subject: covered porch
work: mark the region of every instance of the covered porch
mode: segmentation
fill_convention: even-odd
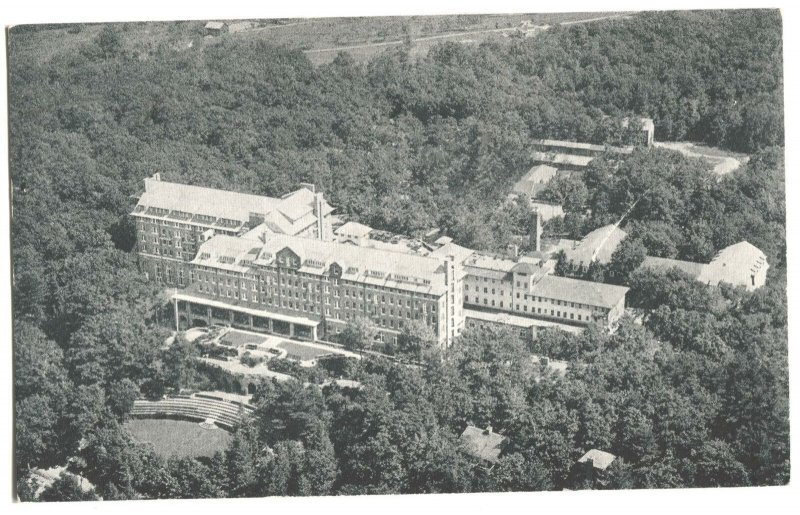
[[[311,341],[315,341],[320,337],[319,328],[320,322],[306,317],[289,315],[228,304],[223,302],[183,293],[175,293],[172,297],[175,307],[176,327],[180,330],[184,330],[190,327],[207,326],[216,324],[225,325],[237,328]]]

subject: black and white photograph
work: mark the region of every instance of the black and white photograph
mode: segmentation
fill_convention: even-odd
[[[784,80],[786,13],[778,8],[669,9],[669,4],[626,10],[519,3],[516,11],[503,12],[484,1],[481,12],[460,11],[457,3],[442,12],[330,15],[331,9],[282,18],[266,5],[243,16],[114,17],[76,21],[42,13],[35,23],[6,23],[8,214],[8,316],[10,497],[17,504],[195,499],[228,499],[213,509],[225,511],[232,498],[252,498],[249,507],[269,511],[272,498],[315,497],[318,513],[337,497],[443,494],[465,504],[524,493],[529,514],[545,491],[549,503],[591,498],[584,512],[608,509],[592,490],[616,490],[616,500],[639,491],[691,490],[783,492],[790,481],[790,386]],[[417,495],[421,507],[429,500],[446,511],[441,495]],[[159,506],[134,501],[133,511]]]

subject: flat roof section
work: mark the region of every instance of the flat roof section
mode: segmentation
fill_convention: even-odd
[[[548,328],[558,328],[568,332],[577,334],[584,331],[583,327],[576,326],[545,320],[526,317],[507,312],[495,312],[464,308],[464,312],[465,318],[470,318],[476,320],[503,324],[525,328],[535,327]]]
[[[214,300],[209,298],[196,296],[183,293],[173,293],[172,299],[189,302],[222,309],[226,309],[256,316],[312,327],[317,327],[321,322],[305,317],[287,315],[264,310],[259,310],[231,304]]]

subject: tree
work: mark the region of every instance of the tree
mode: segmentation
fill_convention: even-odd
[[[361,315],[356,315],[353,320],[348,323],[339,335],[339,339],[345,347],[351,350],[356,350],[360,352],[373,346],[377,334],[377,330],[374,324],[368,317]]]
[[[630,274],[639,267],[647,255],[647,250],[641,241],[632,237],[627,237],[619,245],[612,255],[608,270],[609,279],[618,284],[627,284]]]
[[[399,352],[413,357],[413,358],[421,362],[423,351],[437,343],[435,335],[429,326],[421,320],[412,319],[405,323],[401,332],[398,336],[397,343],[397,348]]]
[[[80,478],[70,473],[64,472],[40,493],[39,500],[47,502],[93,501],[98,499],[92,489],[84,490],[81,485]]]
[[[106,25],[100,32],[97,37],[97,44],[103,57],[108,58],[115,57],[120,54],[122,47],[122,40],[118,29],[111,25]]]
[[[497,465],[492,469],[490,474],[493,484],[493,489],[499,491],[540,491],[553,489],[553,485],[547,472],[547,468],[532,451],[512,453],[502,457]]]

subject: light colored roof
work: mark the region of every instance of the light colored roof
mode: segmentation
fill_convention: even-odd
[[[512,188],[514,192],[530,196],[534,196],[545,187],[545,186],[558,172],[557,168],[547,165],[541,164],[532,167],[527,173],[516,182]]]
[[[678,268],[698,280],[707,264],[686,261],[659,257],[647,256],[642,263],[640,267],[647,269],[659,271],[666,271],[674,268]]]
[[[192,263],[204,266],[242,273],[249,271],[252,265],[246,261],[255,261],[262,247],[261,242],[249,238],[224,235],[216,235],[201,245]]]
[[[305,188],[298,189],[280,199],[197,186],[173,183],[148,177],[145,181],[145,191],[140,198],[135,213],[139,213],[141,209],[149,207],[179,212],[237,221],[241,224],[249,222],[251,212],[263,216],[271,230],[294,234],[307,227],[317,219],[314,213],[314,193]],[[323,215],[328,214],[334,210],[323,199]]]
[[[217,235],[201,245],[196,257],[192,263],[246,274],[255,265],[267,266],[273,263],[278,251],[288,248],[301,258],[301,272],[320,274],[325,273],[334,262],[343,269],[343,278],[364,283],[437,295],[445,291],[443,258],[432,257],[336,242],[278,234],[265,234],[264,240]]]
[[[532,153],[532,158],[536,160],[557,165],[569,165],[581,167],[589,166],[594,157],[561,153],[543,152],[536,151]]]
[[[502,435],[495,433],[489,427],[485,430],[469,425],[460,436],[460,440],[464,445],[468,453],[476,457],[492,463],[499,461],[499,456],[508,439]]]
[[[742,241],[721,250],[704,269],[699,279],[702,282],[714,285],[721,283],[728,283],[735,286],[740,285],[751,286],[751,276],[759,274],[761,270],[769,267],[765,254],[758,248],[746,241]]]
[[[444,267],[441,259],[404,252],[396,252],[370,247],[349,245],[344,243],[274,234],[267,236],[267,240],[263,248],[262,259],[272,259],[280,251],[287,247],[300,257],[302,264],[301,271],[312,273],[321,273],[333,263],[337,263],[343,270],[342,277],[348,280],[381,286],[416,291],[421,293],[440,294],[446,290],[444,279]],[[305,265],[309,260],[324,264],[323,269]],[[381,274],[370,274],[377,271]]]
[[[626,153],[632,152],[632,147],[619,147],[608,145],[602,145],[562,140],[543,139],[533,140],[534,144],[551,147],[557,147],[569,149],[575,149],[586,150],[599,153],[609,150],[617,152]]]
[[[574,262],[576,264],[583,263],[586,267],[593,261],[597,261],[604,264],[610,262],[613,253],[619,244],[627,235],[624,231],[620,229],[615,225],[608,225],[599,228],[586,235],[575,248],[565,250],[568,261]]]
[[[463,265],[470,267],[501,272],[505,274],[511,272],[512,268],[518,263],[514,260],[509,258],[486,254],[476,252],[465,261]]]
[[[367,236],[373,229],[366,225],[362,224],[358,222],[351,221],[346,223],[334,231],[336,234],[341,236],[362,237]]]
[[[219,30],[223,28],[225,24],[223,23],[225,22],[213,21],[209,21],[205,26],[206,29]]]
[[[452,255],[457,263],[463,264],[473,256],[475,252],[474,250],[458,245],[451,241],[444,244],[440,247],[434,250],[431,254],[431,256],[436,256],[442,258]]]
[[[35,493],[36,496],[40,495],[44,490],[52,485],[54,481],[65,475],[75,477],[78,481],[81,491],[88,492],[92,490],[94,486],[90,481],[82,476],[74,474],[68,471],[66,466],[57,466],[47,469],[35,468],[31,470],[31,475],[36,477],[39,481],[38,487]]]
[[[546,275],[534,284],[530,294],[536,296],[540,296],[562,301],[573,302],[612,309],[625,296],[629,288],[621,286],[550,275]]]
[[[594,468],[601,470],[606,470],[616,458],[616,456],[608,452],[596,449],[592,449],[582,456],[577,462],[582,463],[591,462]]]

